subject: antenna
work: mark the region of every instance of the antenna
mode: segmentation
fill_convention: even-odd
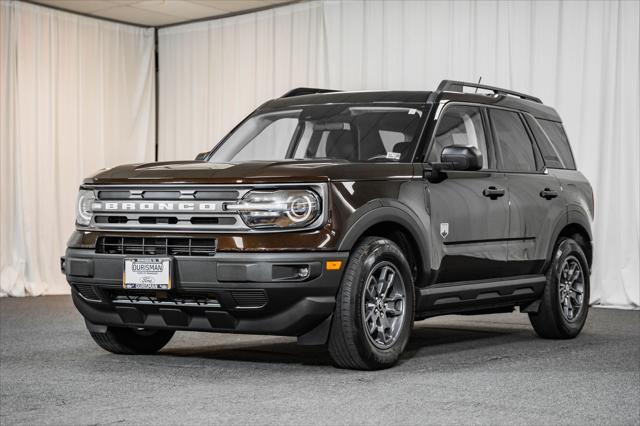
[[[477,84],[478,85],[476,88],[474,93],[477,93],[479,87],[477,87],[480,85],[482,78],[482,76],[480,76]]]

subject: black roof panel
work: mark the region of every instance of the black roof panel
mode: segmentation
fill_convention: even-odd
[[[269,109],[301,105],[313,105],[333,103],[426,103],[431,92],[427,91],[364,91],[322,93],[274,99],[262,106]]]
[[[531,100],[521,99],[517,97],[504,95],[494,95],[452,92],[442,92],[436,101],[444,100],[482,104],[489,106],[497,106],[514,109],[529,113],[535,117],[555,121],[562,121],[554,108]]]
[[[376,103],[426,104],[432,92],[428,91],[337,91],[333,92],[284,97],[271,100],[262,105],[258,110],[267,110],[285,108],[295,106],[341,103],[349,104]],[[503,94],[477,94],[465,92],[443,91],[434,93],[434,103],[442,100],[464,102],[498,106],[515,109],[529,113],[538,118],[556,121],[561,121],[559,115],[552,107],[530,100]]]

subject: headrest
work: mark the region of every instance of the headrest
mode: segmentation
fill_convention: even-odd
[[[398,142],[400,143],[396,143],[393,148],[393,152],[397,153],[404,154],[405,150],[408,149],[411,144],[410,142]]]
[[[328,131],[347,130],[351,130],[350,123],[342,122],[327,122],[325,123],[319,122],[313,124],[313,131]]]
[[[333,130],[328,134],[326,144],[326,154],[328,158],[342,159],[350,161],[356,161],[358,158],[357,147],[357,143],[354,136],[354,132],[347,130]]]

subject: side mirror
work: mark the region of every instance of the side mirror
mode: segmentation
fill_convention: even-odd
[[[441,154],[441,163],[446,164],[446,168],[451,170],[474,171],[481,170],[483,162],[482,154],[478,148],[471,146],[451,145],[444,148]]]
[[[204,161],[209,153],[210,152],[203,152],[196,155],[195,161]]]
[[[449,170],[468,171],[476,171],[482,168],[483,161],[482,154],[478,148],[472,146],[454,145],[450,145],[443,148],[440,158],[440,162],[431,163],[431,170],[428,177],[429,180],[435,183],[443,180],[448,176],[443,171]]]

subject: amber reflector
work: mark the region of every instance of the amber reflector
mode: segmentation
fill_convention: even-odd
[[[326,270],[338,270],[341,268],[342,262],[343,261],[327,261],[326,264]]]

